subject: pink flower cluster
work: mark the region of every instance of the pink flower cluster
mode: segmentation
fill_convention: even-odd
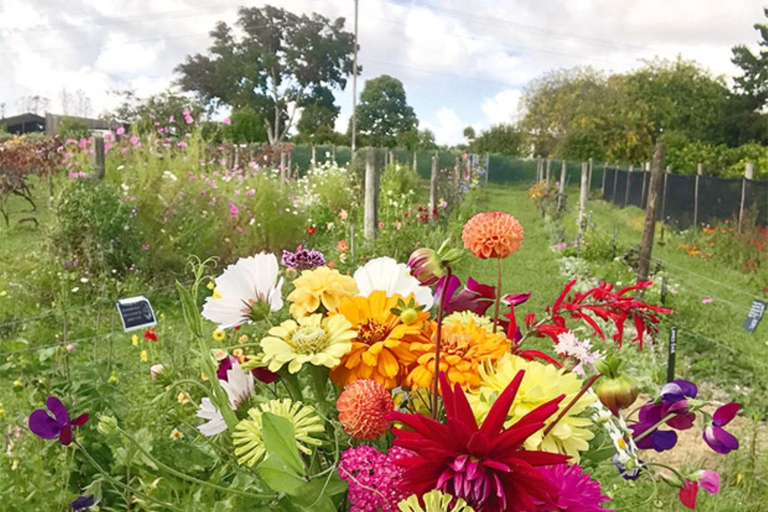
[[[398,485],[403,477],[403,469],[395,462],[409,456],[409,451],[399,447],[392,447],[388,453],[382,453],[370,446],[360,446],[347,449],[341,456],[338,470],[340,477],[349,484],[348,497],[351,504],[350,512],[397,512],[399,502],[408,497],[406,492],[400,490]]]

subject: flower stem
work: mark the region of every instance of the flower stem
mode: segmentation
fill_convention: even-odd
[[[184,512],[184,510],[176,507],[172,504],[161,501],[133,488],[132,486],[125,484],[111,476],[105,469],[101,467],[95,459],[87,452],[85,448],[76,441],[73,442],[76,446],[92,466],[110,483],[150,502],[153,502],[169,510],[177,512]]]
[[[284,384],[292,399],[296,401],[301,401],[303,398],[301,388],[298,380],[298,376],[287,371],[282,375],[281,382]]]
[[[646,430],[636,437],[634,439],[635,442],[639,441],[652,433],[660,427],[669,420],[676,416],[676,413],[671,413],[663,418],[649,429]]]
[[[323,366],[312,366],[311,371],[313,382],[314,393],[323,416],[327,416],[328,412],[331,408],[327,398],[327,391],[328,369]]]
[[[493,328],[493,332],[496,333],[499,320],[499,312],[501,299],[502,279],[502,258],[497,258],[498,267],[497,268],[497,280],[496,295]]]
[[[433,380],[432,399],[431,406],[433,419],[437,418],[437,408],[438,386],[440,367],[440,355],[442,328],[443,317],[447,296],[447,291],[452,273],[451,267],[446,265],[446,271],[443,289],[438,306],[436,333],[435,334],[435,362]]]
[[[549,424],[543,433],[542,438],[546,438],[546,437],[556,425],[588,390],[602,375],[598,373],[590,378],[590,379],[582,388],[560,412],[553,422]]]

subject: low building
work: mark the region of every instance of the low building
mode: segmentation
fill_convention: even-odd
[[[21,134],[38,132],[42,132],[48,135],[55,135],[59,126],[63,119],[70,118],[76,120],[84,125],[93,132],[100,132],[109,131],[117,127],[117,123],[101,119],[96,119],[46,113],[44,117],[33,113],[25,113],[1,119],[0,120],[0,126],[4,127],[7,132],[14,134]]]

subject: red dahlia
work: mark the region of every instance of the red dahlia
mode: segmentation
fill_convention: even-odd
[[[395,436],[394,445],[410,450],[414,454],[398,462],[405,470],[401,488],[411,494],[422,495],[434,488],[463,499],[478,512],[516,512],[536,509],[539,500],[556,505],[553,500],[557,493],[556,487],[538,471],[535,467],[563,463],[568,459],[564,455],[521,449],[522,445],[528,437],[543,427],[545,421],[558,410],[564,394],[538,407],[509,428],[502,428],[524,375],[521,370],[494,403],[482,426],[478,426],[475,417],[464,393],[458,384],[452,391],[444,374],[439,374],[446,417],[444,424],[420,414],[391,413],[393,420],[401,422],[412,430],[392,429]]]

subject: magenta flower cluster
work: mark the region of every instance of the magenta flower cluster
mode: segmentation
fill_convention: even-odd
[[[383,453],[370,446],[360,446],[348,449],[342,453],[338,469],[339,476],[348,483],[348,498],[351,504],[350,512],[397,512],[399,502],[408,497],[406,493],[398,488],[403,476],[403,468],[397,465],[398,461],[410,456],[410,451],[399,447],[392,447],[388,453]]]

